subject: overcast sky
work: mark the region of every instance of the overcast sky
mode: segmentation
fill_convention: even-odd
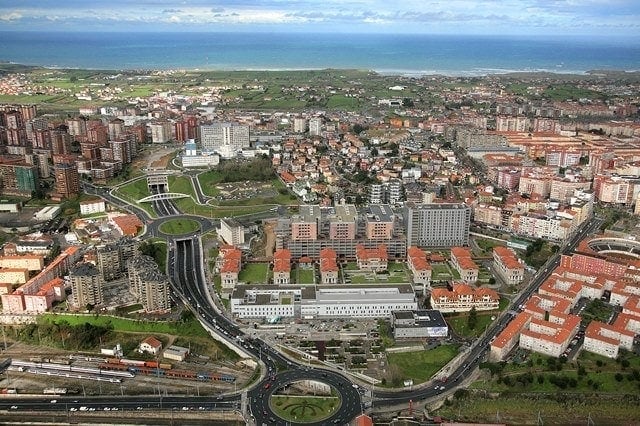
[[[0,0],[0,30],[147,31],[218,31],[333,32],[483,34],[555,35],[640,36],[640,0],[355,0],[242,0],[220,1],[190,0]]]

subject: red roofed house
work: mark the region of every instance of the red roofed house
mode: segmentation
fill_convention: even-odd
[[[432,269],[427,259],[425,252],[416,246],[412,246],[407,249],[407,263],[413,275],[413,282],[416,284],[422,284],[426,287],[429,287],[432,274]]]
[[[625,329],[618,324],[611,325],[597,321],[593,321],[586,327],[583,348],[584,350],[614,359],[618,357],[619,347],[632,351],[635,333]]]
[[[221,280],[221,285],[222,289],[233,289],[238,282],[238,275],[241,269],[242,254],[240,250],[233,246],[229,245],[220,246],[217,264],[218,264]]]
[[[520,336],[519,347],[554,357],[559,357],[568,347],[571,341],[579,331],[580,321],[580,317],[572,314],[563,314],[559,312],[551,312],[548,321],[537,318],[532,318],[527,329],[522,330]]]
[[[451,252],[451,264],[459,273],[462,280],[468,283],[472,283],[476,282],[478,278],[479,268],[475,262],[471,258],[472,255],[470,249],[462,247],[452,247]]]
[[[113,217],[111,220],[117,229],[125,236],[135,236],[143,226],[143,224],[137,216],[130,214],[132,215],[126,215]]]
[[[521,283],[524,278],[524,266],[521,260],[518,258],[513,250],[509,248],[501,246],[493,247],[494,269],[507,285],[515,285]]]
[[[54,301],[60,301],[64,300],[66,296],[64,288],[64,281],[60,278],[54,278],[54,279],[45,284],[34,294],[24,294],[25,311],[31,313],[42,313],[51,308]]]
[[[372,426],[374,425],[373,421],[371,417],[365,414],[361,414],[355,418],[351,424],[355,426]]]
[[[358,264],[358,268],[361,270],[376,272],[381,272],[387,270],[388,264],[388,259],[387,250],[385,245],[380,245],[376,248],[370,249],[365,248],[361,243],[356,246],[356,260]]]
[[[290,284],[291,280],[291,254],[290,250],[286,249],[279,249],[274,253],[273,266],[273,284]]]
[[[157,355],[162,348],[162,344],[159,340],[152,336],[149,336],[141,342],[138,351],[142,353],[146,352],[153,355]]]
[[[431,292],[431,305],[433,309],[439,310],[444,313],[453,312],[463,312],[470,311],[474,306],[477,311],[485,310],[491,310],[498,309],[499,305],[499,294],[490,288],[481,288],[475,289],[464,283],[453,283],[451,289],[445,288],[434,288]]]
[[[521,312],[511,321],[507,325],[503,330],[492,342],[490,348],[490,359],[494,361],[499,361],[503,360],[519,341],[521,332],[528,326],[532,318],[530,314],[526,312]]]
[[[319,252],[320,258],[320,264],[321,284],[338,284],[338,274],[337,255],[336,251],[330,248],[324,248]]]

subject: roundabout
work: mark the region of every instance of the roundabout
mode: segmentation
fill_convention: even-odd
[[[341,402],[340,394],[331,386],[315,380],[303,380],[284,384],[281,388],[275,390],[274,394],[270,398],[269,405],[272,411],[279,417],[286,421],[306,424],[309,423],[315,423],[329,418],[340,408]]]
[[[362,412],[361,398],[357,388],[346,378],[332,371],[309,368],[298,368],[284,371],[274,376],[268,377],[248,392],[251,413],[258,425],[266,424],[271,425],[300,424],[317,426],[331,424],[344,424]]]
[[[190,234],[199,231],[201,227],[199,222],[191,219],[185,218],[175,218],[164,221],[159,227],[159,231],[163,233],[169,235],[180,236]]]

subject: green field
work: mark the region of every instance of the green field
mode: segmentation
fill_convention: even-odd
[[[395,353],[387,353],[387,357],[388,365],[397,367],[402,375],[400,379],[391,384],[401,385],[402,381],[408,379],[413,379],[414,384],[418,384],[427,381],[458,354],[458,345],[441,345],[436,348],[426,351]]]
[[[273,395],[270,401],[270,407],[276,415],[288,422],[301,423],[313,423],[321,421],[329,417],[338,410],[341,404],[340,398],[336,396],[330,397],[298,396],[289,395],[285,396]]]
[[[292,271],[292,274],[295,278],[294,282],[297,284],[314,284],[314,277],[315,273],[313,268],[311,269],[304,269],[297,267]]]
[[[39,321],[54,323],[58,323],[64,321],[72,325],[79,325],[87,323],[97,325],[105,326],[109,324],[112,326],[114,331],[118,331],[142,333],[162,333],[187,336],[208,336],[207,330],[206,332],[199,323],[193,319],[187,322],[176,321],[172,322],[148,321],[142,321],[102,315],[84,315],[62,314],[43,314],[38,317]]]
[[[269,265],[266,263],[247,263],[243,265],[242,269],[239,274],[238,279],[239,281],[247,283],[262,284],[266,284],[269,272]]]
[[[152,194],[149,191],[146,179],[139,179],[132,182],[119,186],[115,192],[117,196],[143,209],[152,217],[158,217],[152,206],[151,203],[140,203],[137,201]]]
[[[173,235],[177,235],[192,234],[200,229],[200,225],[197,221],[186,219],[174,219],[162,223],[159,228],[160,231],[166,234]]]

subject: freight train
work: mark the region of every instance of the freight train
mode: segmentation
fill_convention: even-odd
[[[142,374],[152,376],[171,378],[178,378],[202,381],[220,381],[233,383],[236,379],[235,376],[224,374],[217,374],[206,372],[198,372],[187,370],[166,369],[159,367],[153,367],[141,365],[130,365],[119,363],[108,363],[100,363],[98,367],[102,370],[121,371],[126,371],[133,374]]]
[[[160,368],[166,370],[172,369],[172,365],[168,363],[160,363],[156,361],[150,361],[134,360],[123,358],[107,358],[105,363],[112,364],[117,364],[131,366],[143,367],[156,368]]]

